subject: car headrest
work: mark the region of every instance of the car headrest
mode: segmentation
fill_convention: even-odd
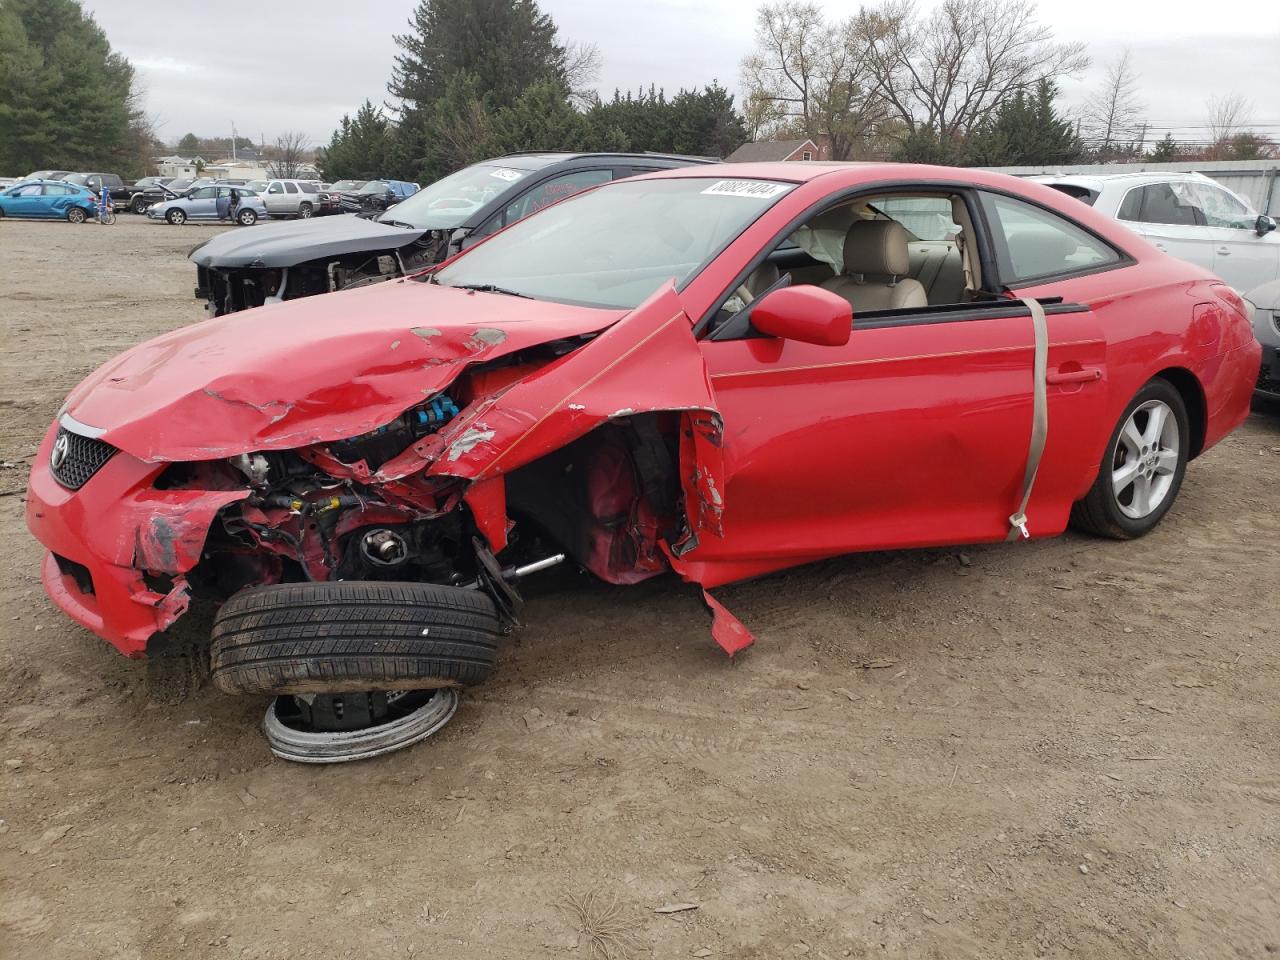
[[[968,214],[964,201],[960,196],[955,196],[951,198],[952,221],[963,228],[963,225],[967,222]]]
[[[890,220],[860,220],[853,224],[846,235],[843,251],[845,273],[902,276],[908,273],[910,263],[907,232],[900,223]]]

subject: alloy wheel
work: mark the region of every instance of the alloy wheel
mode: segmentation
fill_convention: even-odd
[[[1181,437],[1177,418],[1168,404],[1161,400],[1150,400],[1134,408],[1117,439],[1112,458],[1112,489],[1117,507],[1128,518],[1139,520],[1151,515],[1163,504],[1173,487],[1179,460]]]

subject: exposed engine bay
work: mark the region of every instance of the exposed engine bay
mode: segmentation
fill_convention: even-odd
[[[267,304],[367,285],[410,275],[439,263],[448,256],[450,231],[430,230],[406,245],[377,252],[362,251],[332,256],[283,267],[212,267],[197,265],[196,297],[206,301],[206,308],[213,317]]]
[[[292,450],[241,454],[218,461],[172,463],[156,480],[156,489],[250,490],[249,496],[221,509],[210,531],[198,564],[185,575],[193,596],[222,601],[247,585],[313,581],[409,581],[473,587],[489,592],[508,622],[516,622],[522,602],[513,585],[523,571],[543,566],[559,550],[607,582],[634,583],[670,569],[659,538],[676,539],[681,504],[676,472],[679,416],[675,414],[640,414],[609,423],[503,477],[502,529],[494,531],[491,517],[477,517],[473,498],[482,487],[451,476],[398,475],[393,463],[436,435],[474,401],[499,393],[546,363],[579,347],[581,340],[546,344],[470,370],[452,384],[380,427],[359,436]]]

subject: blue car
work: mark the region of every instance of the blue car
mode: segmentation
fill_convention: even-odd
[[[81,186],[50,180],[28,180],[0,192],[0,217],[10,217],[41,219],[65,219],[73,223],[81,223],[97,215],[97,197],[92,191]]]

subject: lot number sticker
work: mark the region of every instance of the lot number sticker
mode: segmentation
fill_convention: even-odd
[[[771,199],[789,190],[791,185],[765,181],[743,180],[720,180],[700,192],[705,195],[744,197],[758,199]]]
[[[498,168],[491,172],[490,176],[506,181],[510,182],[518,180],[523,176],[524,172],[506,168]]]

